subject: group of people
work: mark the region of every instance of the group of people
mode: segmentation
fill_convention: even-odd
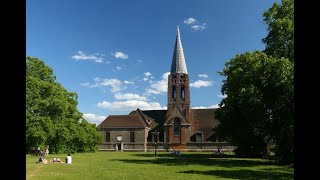
[[[45,156],[41,156],[37,162],[36,163],[48,164],[49,163],[61,163],[72,164],[72,156],[71,158],[70,154],[68,154],[67,157],[66,157],[64,162],[62,161],[58,158],[54,158],[49,161],[46,159],[45,160]]]
[[[173,150],[172,152],[171,150],[170,156],[181,156],[181,154],[179,150],[175,151],[177,150]]]
[[[219,147],[218,146],[217,151],[216,151],[211,154],[218,154],[223,155],[224,154],[221,147]]]

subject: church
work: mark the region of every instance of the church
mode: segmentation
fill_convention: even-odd
[[[235,148],[215,135],[214,128],[220,123],[215,117],[215,113],[216,109],[191,109],[190,104],[190,85],[179,29],[177,31],[170,73],[168,79],[167,104],[167,110],[140,110],[139,108],[131,112],[127,115],[110,115],[98,126],[104,138],[102,143],[97,145],[99,150],[124,151],[150,151],[155,149],[165,151],[175,150],[186,151],[212,151],[220,147],[227,150],[231,150]]]

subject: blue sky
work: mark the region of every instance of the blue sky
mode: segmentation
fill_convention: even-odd
[[[215,107],[222,100],[221,87],[223,78],[216,73],[223,70],[225,63],[237,54],[255,50],[263,50],[265,46],[261,41],[267,34],[267,27],[263,21],[262,13],[272,6],[275,0],[248,0],[244,1],[232,0],[219,1],[215,0],[134,0],[80,0],[57,0],[53,1],[45,0],[27,0],[27,8],[26,21],[27,25],[26,38],[26,50],[27,56],[38,57],[53,69],[58,81],[69,91],[76,92],[79,96],[79,103],[78,108],[90,122],[98,124],[108,115],[127,114],[138,107],[142,109],[166,109],[167,103],[167,76],[170,69],[176,35],[176,27],[179,26],[191,87],[191,107],[204,108]]]

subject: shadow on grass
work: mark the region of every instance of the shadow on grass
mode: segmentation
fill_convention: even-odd
[[[150,159],[115,159],[115,161],[121,161],[126,163],[141,164],[159,164],[172,166],[191,165],[189,164],[200,165],[210,166],[233,167],[250,167],[262,165],[276,165],[276,162],[274,161],[255,160],[255,159],[250,160],[244,159],[221,158],[214,158],[209,154],[183,154],[182,156],[178,157],[172,157],[166,154],[160,154],[155,157],[155,155],[153,154],[134,154],[134,156],[145,157],[152,158]]]
[[[191,170],[187,171],[183,171],[178,173],[197,174],[214,176],[217,176],[223,178],[239,179],[252,180],[260,179],[275,180],[282,180],[293,179],[293,173],[289,172],[284,172],[264,171],[244,170],[230,170],[232,171],[224,170],[218,170],[202,171],[198,171]]]
[[[198,158],[202,159],[215,158],[237,158],[237,156],[236,155],[228,154],[210,154],[212,153],[204,154],[184,154],[182,153],[181,157],[186,158]],[[153,154],[133,154],[133,156],[146,157],[171,157],[168,152],[167,154],[163,154],[163,153],[155,155]]]

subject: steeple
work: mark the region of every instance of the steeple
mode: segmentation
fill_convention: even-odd
[[[168,76],[167,106],[166,119],[164,123],[164,138],[166,143],[173,147],[172,144],[176,144],[180,148],[186,145],[186,142],[189,142],[191,134],[191,129],[190,100],[190,88],[189,79],[186,66],[182,45],[181,44],[179,28],[177,26],[177,33],[175,45],[172,62],[171,68],[171,72]]]
[[[188,74],[187,71],[187,69],[185,61],[184,54],[181,42],[180,35],[179,27],[177,27],[177,34],[176,39],[173,56],[171,68],[171,74],[180,73]]]

